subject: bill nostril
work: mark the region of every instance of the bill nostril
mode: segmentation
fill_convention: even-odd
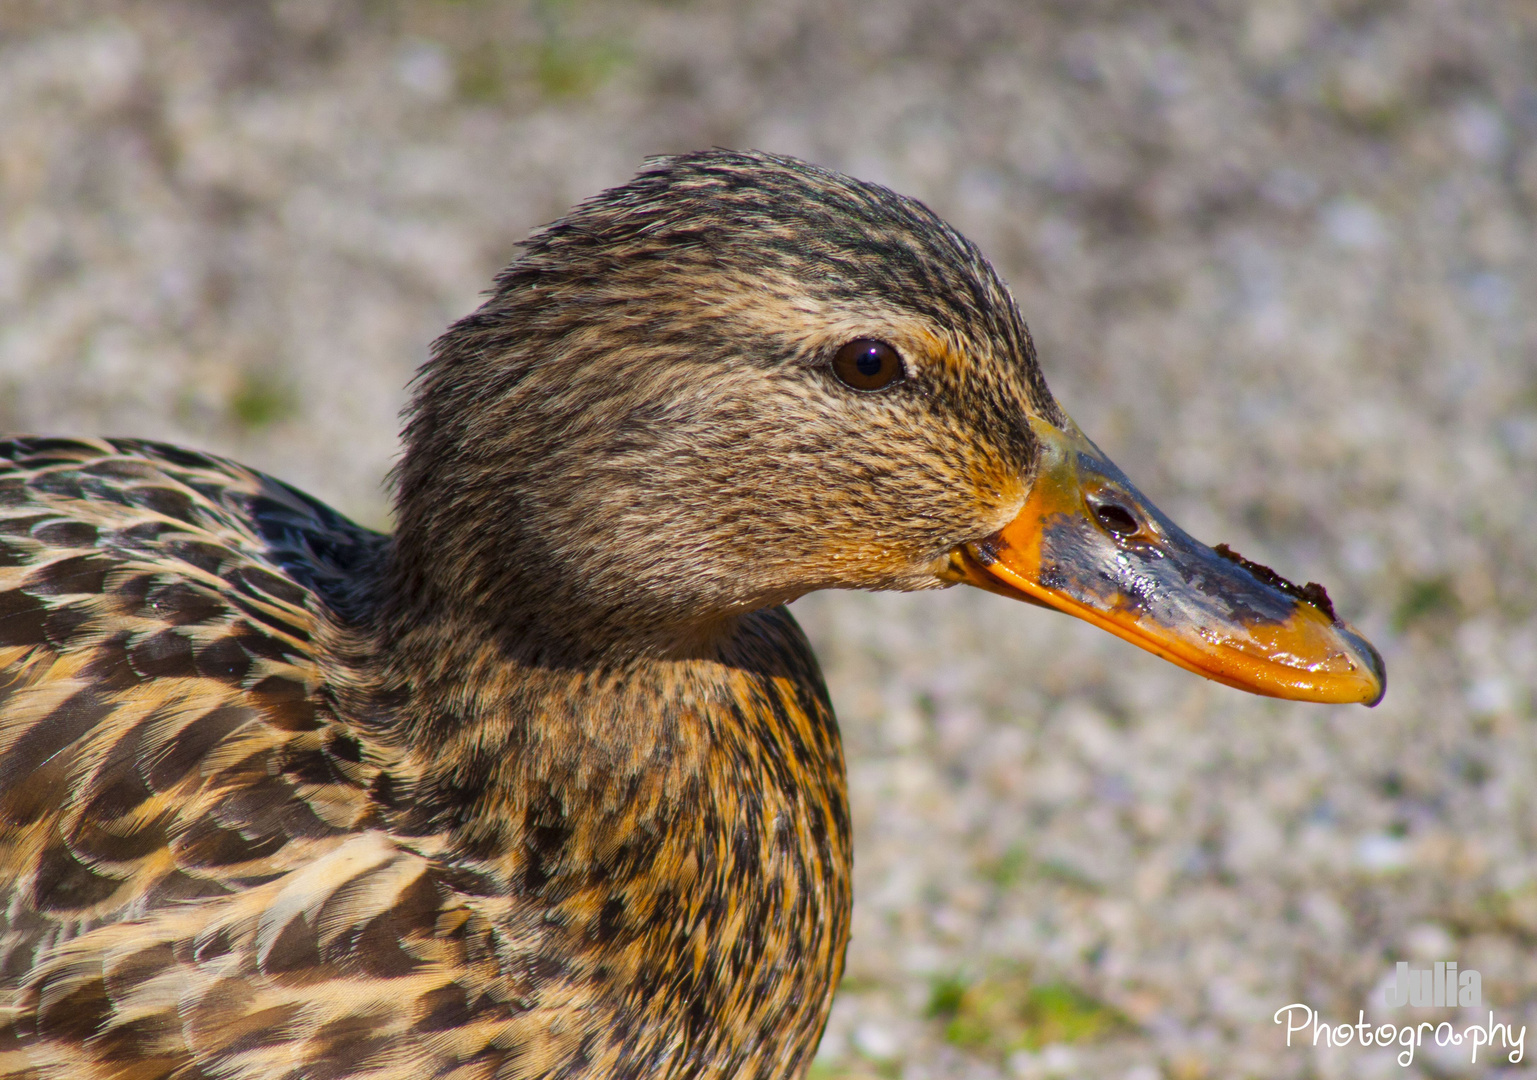
[[[1113,502],[1105,502],[1093,504],[1093,512],[1100,525],[1109,532],[1118,536],[1131,536],[1140,530],[1140,523],[1135,515],[1124,506]]]

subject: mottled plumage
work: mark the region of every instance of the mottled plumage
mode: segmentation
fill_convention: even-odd
[[[219,458],[141,441],[30,438],[0,443],[0,903],[0,1076],[63,1079],[798,1077],[810,1063],[841,971],[850,914],[850,832],[840,740],[815,659],[782,603],[818,587],[929,589],[967,580],[1019,596],[980,568],[1015,545],[1045,440],[1072,429],[1044,387],[1026,329],[1006,289],[976,249],[917,202],[787,158],[719,152],[663,160],[533,237],[478,310],[445,333],[419,378],[396,480],[399,531],[390,538],[359,527],[281,483]],[[876,338],[900,354],[905,377],[876,393],[839,383],[829,360],[845,342]],[[1111,476],[1091,499],[1116,501],[1096,542],[1114,554],[1165,536]],[[1041,577],[1094,570],[1078,556]]]
[[[493,734],[516,761],[480,761],[481,729],[446,736],[425,755],[472,771],[510,768],[522,798],[474,807],[475,792],[433,786],[432,797],[411,801],[425,763],[379,732],[389,724],[364,708],[344,722],[360,673],[323,644],[346,637],[324,603],[379,553],[384,541],[281,484],[224,460],[143,442],[34,439],[0,444],[0,670],[0,857],[4,857],[0,968],[15,1029],[0,1058],[4,1075],[71,1076],[144,1075],[347,1076],[652,1074],[674,1058],[681,1076],[719,1053],[730,1071],[774,1076],[784,1068],[784,1037],[814,1038],[847,931],[847,822],[836,728],[802,638],[783,611],[763,613],[731,666],[663,662],[638,679],[621,664],[604,672],[548,671],[532,685],[491,670],[485,692],[523,700]],[[630,720],[653,721],[626,737],[624,758],[604,753],[610,732],[589,730]],[[795,965],[819,972],[810,1000],[785,994]],[[715,1046],[727,1017],[750,1029],[740,1045]],[[585,806],[561,806],[573,789],[591,793]],[[750,905],[737,896],[749,882],[765,891]]]

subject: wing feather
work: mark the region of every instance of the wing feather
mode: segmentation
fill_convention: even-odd
[[[228,461],[172,447],[123,440],[19,439],[0,442],[0,1007],[13,1023],[0,1026],[0,1077],[269,1077],[325,1062],[327,1076],[425,1076],[421,1034],[436,1030],[444,1062],[468,1062],[502,1031],[484,1005],[502,984],[487,921],[458,903],[431,863],[378,829],[369,790],[381,769],[331,709],[316,643],[323,618],[347,615],[353,571],[384,542],[292,489]],[[471,991],[483,1000],[484,1022],[465,1025]]]

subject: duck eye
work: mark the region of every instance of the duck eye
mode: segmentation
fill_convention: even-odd
[[[904,374],[903,362],[895,349],[881,341],[861,338],[848,342],[839,349],[833,360],[833,370],[838,379],[851,388],[863,391],[880,390],[899,380]]]

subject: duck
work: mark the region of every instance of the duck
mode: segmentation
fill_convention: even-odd
[[[831,703],[811,647],[784,605],[819,589],[924,590],[965,584],[1082,618],[1200,675],[1251,693],[1340,704],[1380,701],[1386,673],[1375,649],[1335,613],[1326,592],[1184,534],[1078,429],[1049,392],[1030,335],[1006,284],[979,250],[921,202],[787,156],[719,150],[660,158],[531,236],[476,309],[441,335],[415,380],[394,476],[394,535],[366,529],[284,482],[209,453],[134,438],[10,437],[0,452],[0,1077],[191,1080],[791,1078],[805,1076],[826,1022],[850,935],[852,846],[844,757]]]

